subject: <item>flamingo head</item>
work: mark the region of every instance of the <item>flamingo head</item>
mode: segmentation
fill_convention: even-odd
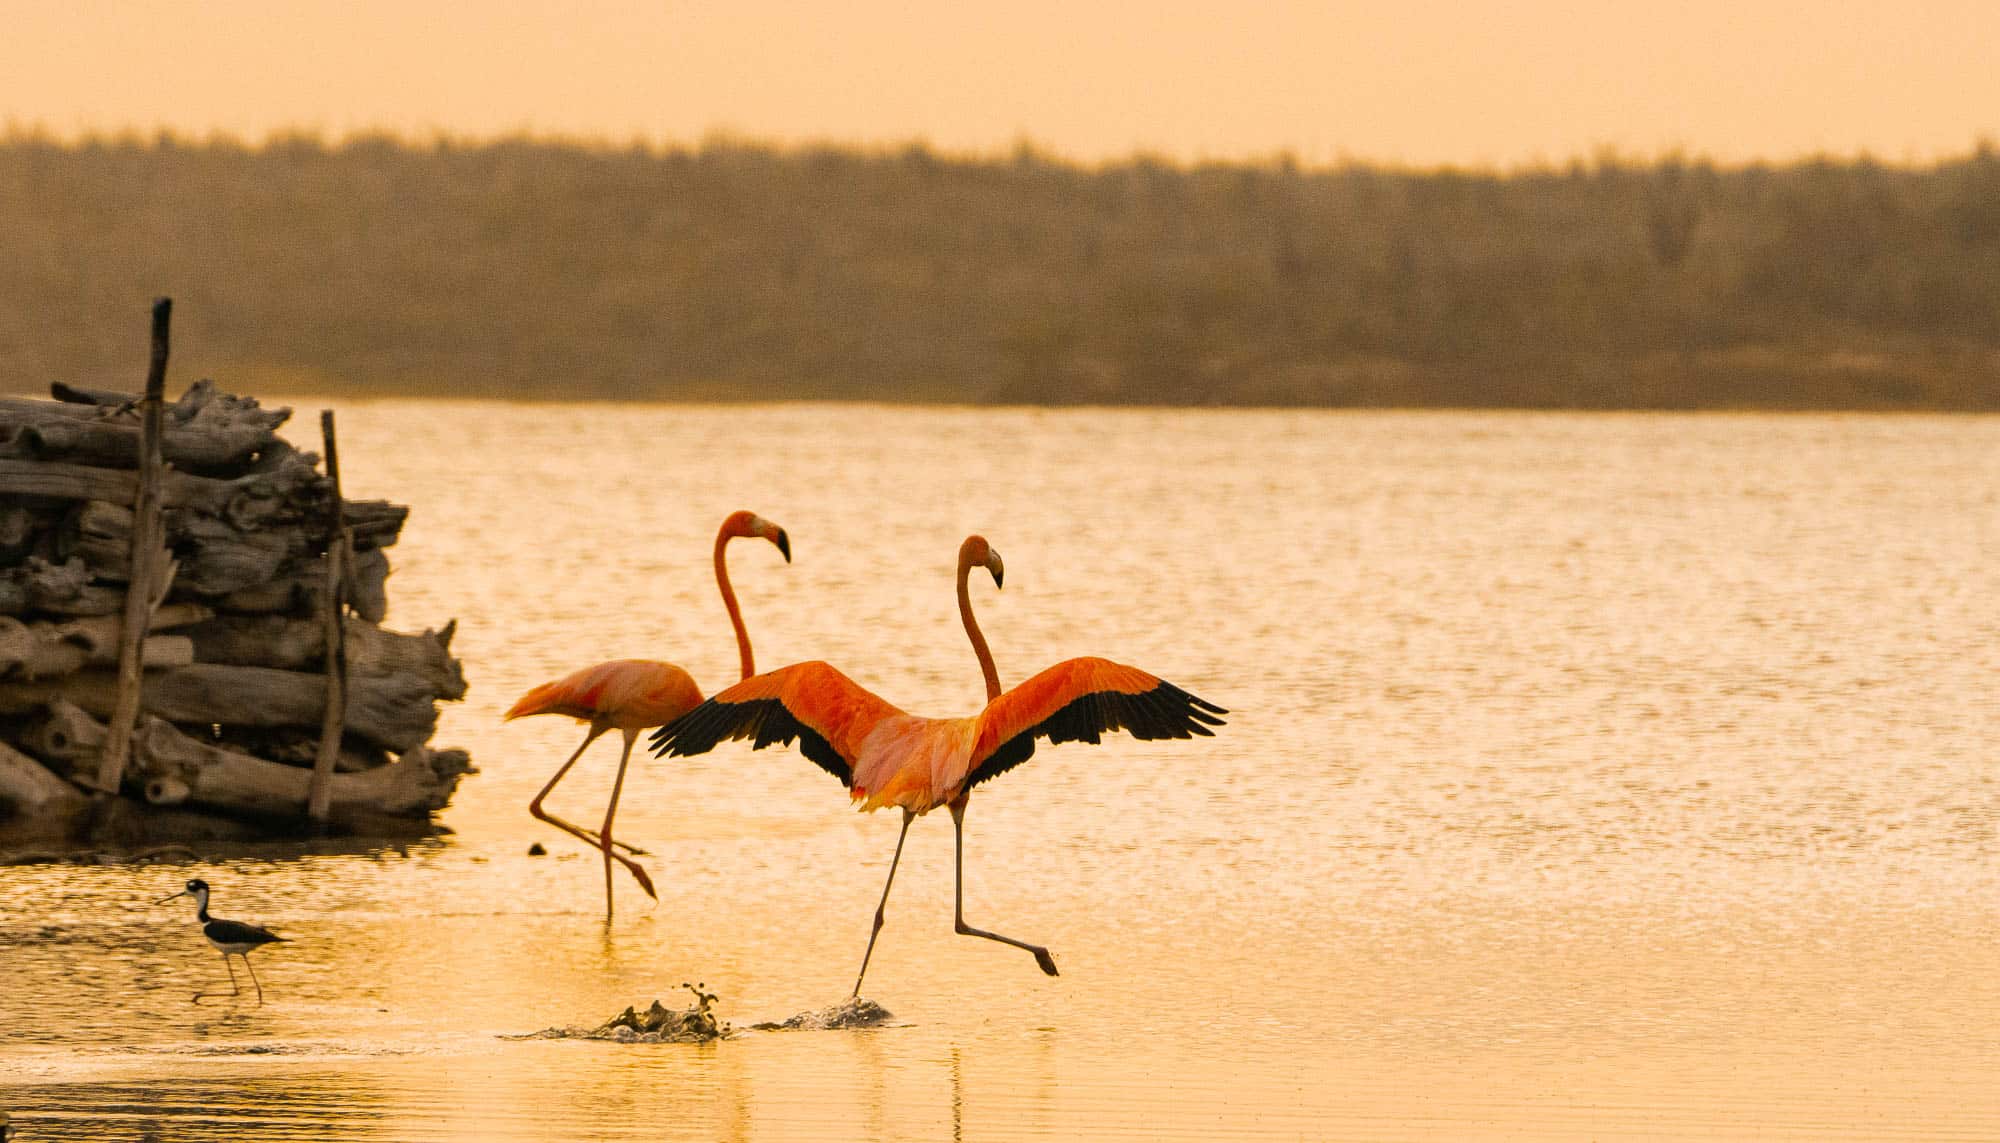
[[[740,510],[731,514],[724,522],[720,531],[720,537],[724,540],[735,537],[762,538],[768,540],[778,548],[788,564],[792,560],[788,536],[783,528],[747,510]]]
[[[1003,586],[1004,566],[999,554],[982,535],[970,535],[962,544],[959,555],[959,571],[962,576],[975,567],[984,567],[991,573],[997,589]]]

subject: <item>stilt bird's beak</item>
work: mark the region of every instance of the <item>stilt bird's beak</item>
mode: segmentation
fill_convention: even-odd
[[[165,903],[174,899],[188,895],[187,891],[182,891],[154,901],[154,905]]]

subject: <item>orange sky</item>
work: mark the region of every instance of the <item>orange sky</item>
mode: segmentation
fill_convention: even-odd
[[[1668,3],[1477,0],[1322,3],[1036,0],[975,4],[845,0],[817,5],[751,0],[561,4],[500,1],[70,0],[9,5],[0,23],[0,122],[61,132],[168,126],[200,135],[216,128],[251,138],[296,125],[338,134],[368,127],[481,136],[515,131],[690,143],[717,129],[772,140],[897,143],[920,137],[949,151],[994,151],[1026,137],[1074,159],[1116,158],[1144,149],[1183,159],[1261,156],[1288,148],[1304,159],[1513,165],[1589,154],[1607,146],[1646,156],[1674,146],[1727,161],[1863,151],[1894,161],[1963,152],[1981,135],[2000,137],[2000,4],[1982,0],[1678,0]]]

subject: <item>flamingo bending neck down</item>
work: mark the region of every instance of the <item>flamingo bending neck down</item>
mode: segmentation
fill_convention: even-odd
[[[1000,556],[976,534],[961,545],[957,571],[958,606],[986,682],[988,703],[971,718],[939,719],[908,715],[823,662],[803,662],[743,680],[651,735],[652,750],[658,755],[699,755],[725,740],[751,737],[754,749],[796,741],[807,758],[844,782],[861,810],[893,805],[903,809],[902,828],[853,994],[858,997],[907,832],[914,819],[944,804],[955,826],[955,932],[1005,943],[1031,952],[1046,975],[1058,975],[1047,948],[969,926],[963,918],[963,819],[971,788],[1029,759],[1038,739],[1099,743],[1103,732],[1124,729],[1140,740],[1210,736],[1226,711],[1140,669],[1097,658],[1066,659],[1003,693],[991,654],[971,610],[968,581],[971,568],[985,566],[999,588],[1004,574]]]
[[[531,689],[503,716],[508,720],[538,714],[563,714],[588,723],[587,737],[530,803],[530,814],[601,849],[604,859],[607,914],[612,908],[612,860],[617,860],[627,868],[650,898],[658,899],[649,875],[637,862],[613,852],[616,845],[640,855],[643,851],[612,839],[612,827],[631,750],[640,731],[667,724],[701,704],[701,691],[687,671],[674,664],[654,660],[626,659],[601,663]],[[616,778],[602,825],[596,834],[544,811],[541,804],[594,740],[614,728],[622,732],[624,741]],[[736,636],[743,679],[755,674],[753,651],[726,569],[725,549],[731,538],[764,538],[775,545],[789,564],[791,557],[788,537],[784,529],[750,512],[738,511],[724,519],[714,545],[714,568],[718,587]]]

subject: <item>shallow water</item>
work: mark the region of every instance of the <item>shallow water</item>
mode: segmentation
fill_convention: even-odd
[[[384,402],[341,407],[343,483],[416,507],[394,559],[392,624],[421,628],[457,615],[471,695],[446,711],[438,741],[472,749],[476,763],[435,842],[245,856],[202,866],[6,868],[0,917],[0,1101],[26,1139],[1270,1138],[1275,1139],[2000,1139],[2000,780],[1991,761],[2000,624],[2000,420],[1982,418],[969,411],[800,406],[729,409]],[[657,906],[620,875],[618,913],[604,923],[600,863],[523,807],[581,735],[560,719],[497,720],[528,685],[605,657],[668,657],[711,689],[734,679],[735,652],[707,566],[714,526],[739,506],[787,526],[797,563],[754,541],[733,546],[731,566],[763,667],[822,657],[916,713],[976,710],[981,679],[957,625],[949,576],[958,540],[978,529],[1005,555],[1007,588],[973,593],[1005,682],[1086,652],[1142,665],[1233,711],[1215,740],[1054,747],[979,791],[967,816],[967,919],[1052,947],[1064,975],[1049,980],[1020,951],[951,934],[951,824],[939,813],[913,828],[865,991],[895,1014],[873,1030],[753,1032],[702,1046],[503,1039],[604,1017],[703,981],[739,1030],[846,998],[897,830],[892,814],[855,815],[837,783],[792,752],[727,746],[694,761],[635,760],[616,833],[649,847]],[[189,1001],[224,978],[184,905],[151,905],[192,874],[216,885],[216,913],[267,924],[294,942],[254,954],[268,1004]],[[599,743],[551,807],[587,822],[600,812],[617,750]]]

